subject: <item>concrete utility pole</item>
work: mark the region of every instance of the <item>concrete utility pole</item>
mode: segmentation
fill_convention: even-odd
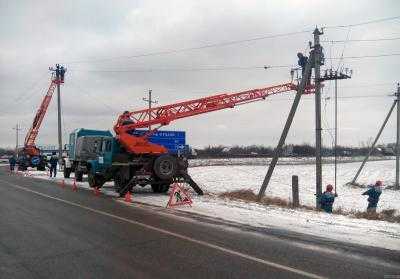
[[[372,145],[369,150],[369,151],[367,155],[364,159],[359,169],[353,179],[351,183],[351,184],[355,184],[357,179],[361,172],[364,166],[368,160],[374,149],[377,142],[389,119],[398,101],[396,100],[395,100],[392,105],[389,112],[386,117],[375,139]],[[398,151],[396,151],[396,154],[398,154]]]
[[[61,166],[62,162],[62,149],[63,151],[62,142],[62,128],[61,109],[61,104],[60,87],[61,79],[60,75],[58,75],[56,76],[57,80],[57,98],[58,118],[58,136],[59,152],[58,150],[59,157],[58,155],[59,161],[59,166]],[[59,70],[59,65],[57,63],[56,67],[56,70]]]
[[[260,201],[264,195],[267,187],[272,176],[275,167],[282,152],[282,148],[284,144],[295,115],[298,106],[302,95],[303,95],[305,87],[311,77],[310,78],[312,67],[312,62],[314,59],[314,51],[312,51],[305,67],[304,74],[302,77],[300,84],[297,89],[297,92],[290,111],[286,122],[279,141],[277,146],[274,151],[274,155],[269,167],[269,168],[258,194],[258,200]]]
[[[157,101],[153,101],[152,98],[152,90],[149,90],[148,95],[148,99],[144,98],[143,97],[143,101],[148,102],[149,114],[149,122],[151,119],[151,114],[150,109],[151,111],[152,104],[156,104],[158,103]],[[150,124],[148,128],[149,130],[150,132],[151,130],[151,126]]]
[[[316,141],[316,207],[320,208],[318,198],[322,193],[322,160],[321,156],[322,142],[321,113],[321,91],[320,70],[322,54],[322,49],[320,45],[320,41],[319,36],[324,34],[316,28],[313,33],[314,35],[314,57],[315,79],[315,113],[316,121],[315,119]]]
[[[62,129],[61,108],[61,100],[60,87],[64,82],[64,77],[67,69],[62,66],[59,65],[61,64],[56,64],[55,68],[49,67],[49,70],[53,72],[53,81],[55,81],[57,85],[57,100],[58,120],[58,140],[59,146],[58,150],[59,158],[59,165],[61,168],[62,162],[62,153],[63,149],[62,142]],[[55,73],[55,78],[54,76]]]
[[[12,129],[16,131],[16,143],[15,152],[15,156],[18,156],[19,139],[19,131],[22,130],[18,123],[17,123],[15,127]]]
[[[400,170],[400,83],[398,83],[397,86],[397,94],[396,92],[397,100],[397,128],[396,147],[396,178],[395,187],[398,191],[400,188],[399,182]]]

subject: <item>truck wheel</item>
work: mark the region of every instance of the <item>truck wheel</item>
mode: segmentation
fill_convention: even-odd
[[[83,172],[79,171],[75,171],[75,175],[76,181],[81,182],[83,181]]]
[[[90,171],[88,174],[88,182],[90,187],[95,188],[93,187],[101,188],[105,182],[104,177],[103,177],[100,175],[93,175]]]
[[[175,158],[173,156],[169,155],[162,155],[157,158],[156,159],[154,163],[154,171],[157,177],[161,179],[162,180],[170,180],[176,175],[177,171],[177,162]]]
[[[71,170],[71,168],[64,168],[63,174],[64,172],[64,178],[70,178]]]

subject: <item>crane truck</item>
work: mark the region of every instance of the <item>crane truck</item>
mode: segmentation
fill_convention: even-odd
[[[70,140],[70,147],[74,153],[71,158],[67,158],[65,176],[69,177],[70,170],[75,168],[76,178],[81,180],[83,173],[87,172],[89,185],[93,187],[102,187],[105,182],[113,180],[115,189],[121,196],[137,185],[144,186],[150,184],[154,192],[167,192],[171,184],[175,181],[183,181],[189,184],[200,196],[204,193],[187,172],[188,164],[187,157],[180,154],[171,154],[163,144],[158,144],[151,141],[151,137],[162,127],[167,125],[174,121],[179,119],[224,109],[232,108],[236,106],[262,100],[269,96],[298,89],[296,84],[286,83],[280,85],[241,92],[220,94],[203,98],[135,111],[126,111],[119,116],[114,126],[115,137],[108,131],[101,131],[81,129],[72,134]],[[314,88],[310,85],[303,94],[313,93]],[[140,130],[148,127],[156,127],[146,131]],[[78,161],[75,156],[81,157]]]
[[[18,150],[18,157],[17,162],[19,170],[25,170],[29,167],[35,167],[39,170],[45,170],[46,164],[46,157],[42,154],[40,149],[35,145],[36,138],[38,134],[43,120],[46,114],[47,110],[52,98],[56,86],[64,83],[64,75],[66,71],[64,67],[57,64],[57,68],[53,71],[51,78],[51,82],[49,87],[36,113],[31,126],[26,135],[24,142],[24,146]]]

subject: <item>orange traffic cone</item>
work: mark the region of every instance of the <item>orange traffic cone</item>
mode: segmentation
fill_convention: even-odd
[[[98,187],[94,187],[94,194],[95,196],[99,196],[100,195],[100,191]]]
[[[74,177],[72,191],[73,191],[77,192],[78,188],[76,184],[76,180]]]
[[[128,203],[132,202],[131,195],[130,191],[128,191],[125,195],[124,201],[126,202],[130,202]]]

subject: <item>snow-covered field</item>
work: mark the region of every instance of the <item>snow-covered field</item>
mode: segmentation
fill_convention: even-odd
[[[234,222],[260,227],[269,227],[282,228],[298,232],[345,241],[397,250],[400,250],[400,224],[387,222],[361,219],[354,219],[350,217],[303,210],[295,210],[222,199],[217,197],[217,193],[241,189],[251,189],[257,192],[267,170],[267,166],[234,166],[212,166],[192,167],[189,171],[193,178],[210,195],[200,196],[193,194],[194,206],[175,208],[179,210],[197,213]],[[291,191],[291,175],[298,175],[300,187],[300,203],[313,206],[315,202],[314,166],[307,164],[285,165],[277,166],[266,194],[272,196],[289,199]],[[356,188],[345,185],[352,178],[360,163],[345,163],[338,165],[338,185],[337,189],[339,196],[335,202],[335,208],[341,207],[346,210],[364,210],[366,206],[366,197],[360,195],[366,189]],[[364,184],[372,183],[378,179],[383,180],[386,185],[394,185],[395,169],[395,164],[393,160],[386,161],[368,162],[358,181]],[[168,195],[152,194],[150,187],[135,188],[132,201],[165,207],[168,200]],[[395,208],[399,215],[400,207],[400,191],[384,189],[379,206],[380,209]],[[333,183],[333,165],[324,165],[324,183]],[[112,188],[113,183],[109,182],[101,189],[104,194],[116,196]],[[30,171],[30,173],[37,178],[48,179],[45,172]],[[89,189],[87,182],[80,182],[78,187]],[[66,184],[72,184],[72,179],[66,179]],[[61,181],[63,175],[59,174],[56,180]],[[118,202],[124,202],[120,198]]]
[[[197,167],[190,169],[190,173],[195,181],[197,181],[201,187],[212,193],[218,193],[241,189],[252,189],[257,193],[264,178],[267,170],[267,166],[233,166],[219,166]],[[313,206],[315,205],[315,166],[310,164],[298,165],[292,165],[286,164],[277,166],[266,191],[266,195],[284,198],[289,200],[291,197],[291,187],[292,175],[298,175],[299,181],[300,202],[303,204]],[[344,184],[351,181],[360,165],[360,163],[344,163],[338,165],[338,173],[337,192],[339,196],[335,201],[334,208],[342,208],[346,210],[364,210],[367,204],[366,197],[361,195],[366,189],[352,187]],[[378,179],[383,181],[385,185],[393,185],[395,177],[395,160],[368,162],[367,163],[357,182],[361,184],[372,184]],[[392,208],[400,210],[400,191],[384,189],[379,204],[379,209],[387,209]],[[327,164],[323,166],[323,184],[334,184],[334,164]]]

